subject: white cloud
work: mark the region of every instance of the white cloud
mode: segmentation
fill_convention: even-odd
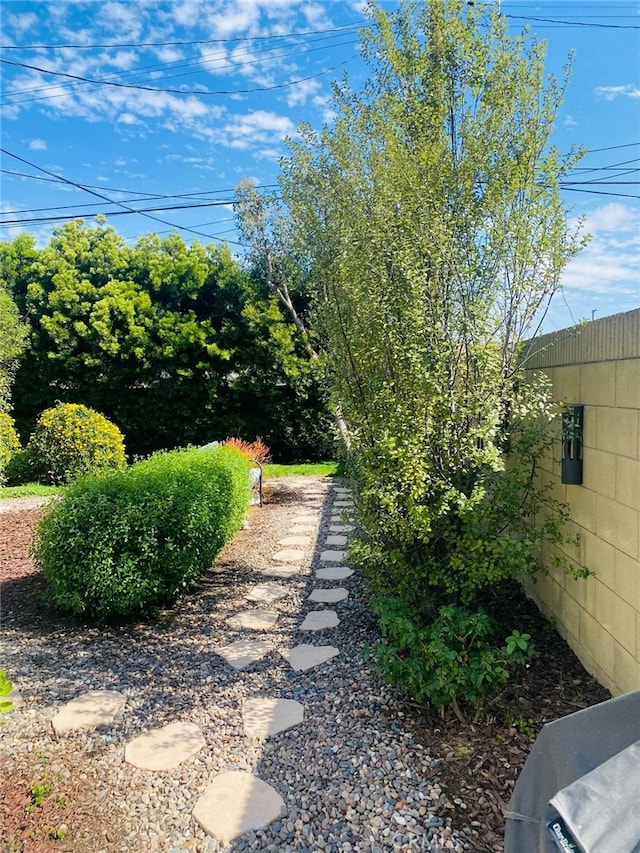
[[[230,115],[223,125],[213,127],[203,130],[203,134],[215,144],[220,144],[229,148],[240,150],[258,149],[262,147],[270,148],[295,131],[295,126],[288,117],[265,111],[258,110],[247,114]]]
[[[16,14],[6,14],[5,20],[6,24],[20,34],[24,34],[37,23],[38,19],[35,13],[29,12],[30,13]]]
[[[48,147],[46,141],[39,139],[32,139],[29,144],[29,150],[47,150]]]
[[[566,127],[574,127],[578,125],[578,123],[572,116],[568,115],[567,115],[563,121],[563,125]]]
[[[606,297],[610,300],[627,300],[635,298],[640,304],[640,285],[637,272],[640,265],[640,210],[629,205],[615,202],[598,207],[587,215],[584,230],[592,235],[592,240],[584,250],[569,263],[563,276],[563,286],[578,296],[589,294]]]
[[[625,84],[627,85],[609,86],[602,86],[594,88],[594,93],[598,96],[602,97],[606,100],[612,100],[619,95],[635,98],[640,98],[640,87],[635,84]]]
[[[321,88],[321,84],[316,80],[303,80],[289,88],[286,92],[285,96],[287,105],[291,107],[304,105],[309,98],[317,93]]]

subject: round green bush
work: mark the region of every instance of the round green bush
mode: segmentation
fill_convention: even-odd
[[[14,421],[8,413],[0,411],[0,485],[3,484],[6,468],[11,458],[20,450],[20,442],[15,428]]]
[[[186,591],[211,564],[220,549],[240,527],[246,513],[249,496],[248,463],[236,450],[220,448],[215,450],[192,450],[158,454],[121,471],[78,479],[68,487],[63,497],[51,507],[37,527],[34,555],[50,586],[50,599],[59,608],[95,622],[134,617],[151,612],[157,605],[170,602]]]
[[[117,427],[101,414],[83,405],[68,403],[60,403],[41,414],[27,447],[33,456],[33,466],[42,482],[53,485],[63,485],[81,475],[112,469],[122,468],[126,465],[126,461],[123,435]]]

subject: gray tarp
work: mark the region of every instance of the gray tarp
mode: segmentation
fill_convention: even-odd
[[[582,831],[593,846],[583,848],[586,853],[637,853],[640,849],[640,838],[636,838],[630,847],[622,832],[617,843],[614,837],[621,814],[626,814],[629,827],[638,820],[640,809],[640,769],[636,763],[633,774],[634,759],[639,753],[633,749],[608,768],[604,763],[640,742],[640,689],[547,724],[543,727],[521,772],[506,813],[505,853],[557,853],[558,849],[546,824],[553,813],[549,808],[550,801],[564,788],[557,805],[573,813],[567,819],[575,820],[574,809],[583,823]],[[571,792],[572,783],[581,780],[597,768],[601,771],[591,776],[591,797],[601,805],[591,807],[593,827],[587,826],[586,810],[579,807],[586,791],[584,787]],[[610,789],[609,797],[599,799],[597,789],[602,783]],[[595,841],[594,833],[603,831],[607,843]],[[617,803],[614,810],[611,801]]]

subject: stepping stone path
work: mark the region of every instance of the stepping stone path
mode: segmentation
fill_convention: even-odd
[[[299,671],[305,671],[320,665],[326,662],[339,654],[339,649],[331,646],[318,646],[305,644],[301,644],[293,648],[286,652],[281,652],[282,656],[288,661],[292,669]]]
[[[272,648],[271,644],[265,641],[257,640],[239,640],[226,646],[216,649],[216,653],[225,659],[234,669],[239,670],[243,669],[266,655]]]
[[[335,567],[330,567],[319,569],[317,569],[315,575],[317,580],[344,580],[350,578],[354,573],[349,567],[337,566]]]
[[[285,802],[275,788],[247,771],[235,770],[217,775],[199,798],[192,812],[193,819],[223,846],[251,830],[259,830],[286,814]],[[187,721],[176,721],[132,739],[125,747],[124,761],[137,768],[150,771],[169,771],[193,757],[207,745],[199,726]],[[288,532],[277,544],[285,547],[271,555],[274,565],[258,570],[261,575],[300,580],[310,573],[308,558],[313,534],[317,532],[326,495],[317,491],[308,491],[302,498],[302,506],[293,511]],[[345,546],[354,527],[348,513],[353,507],[348,488],[333,486],[329,532],[319,544],[327,548],[319,553],[319,566],[314,566],[316,582],[345,581],[355,573],[348,566],[323,564],[345,562],[347,552],[329,547]],[[260,740],[272,737],[304,721],[304,706],[295,700],[277,697],[253,697],[245,700],[242,709],[242,720],[245,737]],[[115,689],[85,693],[63,706],[51,721],[57,736],[69,731],[110,725],[125,703],[125,697]],[[277,602],[290,595],[290,585],[265,582],[249,587],[244,596],[247,600],[273,609],[254,608],[240,611],[225,620],[230,629],[245,631],[273,630],[278,620]],[[243,670],[274,650],[272,643],[248,636],[212,650],[235,670]],[[300,644],[280,652],[293,671],[301,673],[323,665],[339,655],[339,648],[329,645]],[[341,624],[335,609],[309,610],[298,626],[299,632],[331,630]],[[349,590],[343,587],[315,587],[308,596],[308,601],[321,604],[344,602],[349,599]]]
[[[347,599],[349,594],[348,590],[341,588],[323,589],[317,588],[313,590],[309,596],[309,600],[320,603],[336,603]]]
[[[125,761],[140,769],[159,771],[172,769],[199,752],[205,745],[205,740],[199,727],[192,723],[186,722],[173,722],[161,728],[138,737],[128,743],[125,749]]]
[[[270,604],[275,602],[285,597],[289,594],[287,587],[275,584],[266,583],[260,584],[254,587],[247,593],[246,597],[248,600]]]
[[[245,628],[251,630],[267,630],[273,628],[277,622],[278,618],[278,613],[258,609],[243,611],[227,619],[226,622],[230,627],[241,629]]]
[[[90,691],[68,702],[52,719],[52,725],[57,736],[73,730],[92,728],[109,725],[114,719],[117,713],[125,705],[125,696],[116,690],[105,690],[103,691]]]
[[[198,801],[193,811],[193,816],[203,829],[224,845],[248,831],[260,829],[285,814],[285,802],[275,789],[255,776],[244,771],[231,771],[217,776]]]
[[[245,736],[259,739],[264,739],[275,735],[282,731],[302,723],[304,718],[304,706],[295,700],[285,699],[258,698],[245,701],[242,713]]]
[[[340,550],[326,550],[321,552],[320,556],[320,560],[324,562],[341,562],[345,560],[346,556],[346,551]]]
[[[318,611],[312,611],[308,613],[299,628],[300,631],[317,631],[337,627],[340,621],[335,611],[329,610],[322,610]]]

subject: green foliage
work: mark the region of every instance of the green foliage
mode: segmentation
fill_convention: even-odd
[[[101,412],[123,430],[129,453],[138,456],[167,448],[204,444],[224,435],[262,435],[276,457],[286,461],[327,453],[321,368],[309,365],[302,340],[275,296],[265,291],[235,260],[226,246],[187,245],[176,233],[164,238],[150,233],[132,246],[101,220],[91,227],[78,220],[57,228],[49,244],[41,250],[19,236],[13,243],[0,243],[0,279],[6,282],[21,313],[29,318],[29,347],[22,357],[13,390],[14,415],[23,438],[30,434],[38,414],[58,401],[79,402]]]
[[[6,678],[6,673],[4,670],[0,670],[0,714],[9,713],[13,708],[13,704],[11,701],[2,699],[1,697],[10,695],[13,690],[13,683]],[[4,721],[0,720],[0,725],[4,724]]]
[[[550,446],[550,426],[558,415],[543,381],[523,382],[523,343],[540,311],[559,289],[562,270],[583,245],[578,233],[569,230],[558,181],[580,159],[576,151],[563,158],[548,143],[566,84],[544,74],[544,47],[526,34],[511,38],[505,17],[461,0],[434,0],[428,3],[403,1],[393,13],[370,2],[361,52],[372,68],[368,81],[352,90],[346,78],[334,91],[335,121],[318,131],[303,126],[283,167],[280,188],[289,212],[291,244],[303,259],[315,297],[316,333],[328,346],[332,398],[341,403],[351,442],[349,474],[354,484],[363,539],[358,552],[371,585],[382,595],[406,598],[424,610],[452,601],[473,607],[484,589],[503,579],[536,570],[533,554],[541,538],[561,542],[566,509],[536,479],[540,461]]]
[[[220,549],[240,527],[246,511],[249,494],[248,463],[236,450],[222,448],[215,450],[191,450],[157,454],[124,470],[81,479],[70,484],[62,499],[51,507],[38,526],[34,555],[49,583],[51,600],[59,608],[97,622],[143,615],[185,593],[209,566]]]
[[[9,407],[10,392],[18,360],[24,349],[27,333],[26,327],[20,319],[18,309],[12,298],[0,267],[0,412],[6,412]],[[2,261],[2,253],[0,253],[0,265]]]
[[[123,437],[119,429],[102,415],[83,405],[62,403],[43,412],[38,420],[28,446],[35,469],[41,482],[52,485],[61,485],[69,482],[79,476],[104,470],[122,468],[126,463]]]
[[[44,474],[37,462],[36,456],[31,446],[18,450],[13,454],[7,463],[4,474],[7,485],[11,487],[19,487],[31,483],[35,484]]]
[[[443,605],[436,610],[432,619],[424,620],[405,599],[377,598],[373,603],[379,618],[383,639],[376,648],[378,670],[386,679],[420,703],[429,703],[442,713],[451,707],[462,722],[466,719],[466,710],[471,708],[477,720],[484,708],[506,685],[514,668],[523,664],[533,656],[533,645],[529,634],[514,631],[501,642],[497,623],[482,609],[475,611],[453,605]]]
[[[14,422],[10,415],[0,409],[0,487],[6,478],[6,468],[10,460],[20,449],[20,443],[18,435],[16,431]]]

